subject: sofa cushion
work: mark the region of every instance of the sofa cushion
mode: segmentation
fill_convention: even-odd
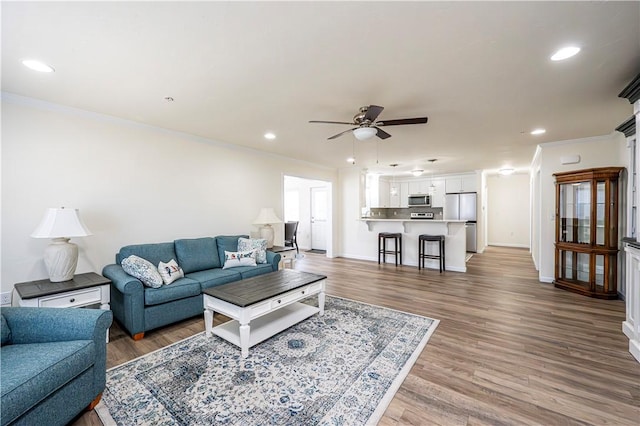
[[[169,285],[165,285],[159,288],[149,288],[145,287],[145,305],[147,306],[160,304],[176,300],[198,295],[202,292],[198,282],[188,278],[181,278]]]
[[[193,272],[214,268],[220,268],[222,265],[218,254],[218,250],[215,238],[206,237],[204,238],[175,240],[175,249],[178,263],[186,274]]]
[[[249,238],[249,235],[237,235],[233,236],[218,236],[215,238],[217,244],[220,266],[224,265],[225,261],[225,251],[234,252],[238,252],[238,242],[239,238]]]
[[[44,399],[93,365],[96,358],[96,350],[94,342],[90,340],[77,340],[73,341],[23,344],[3,346],[1,350],[0,367],[2,373],[1,390],[2,408],[1,416],[3,424],[11,422]]]
[[[156,288],[162,286],[163,280],[158,271],[156,266],[147,260],[135,255],[131,255],[123,260],[121,266],[126,273],[140,280],[146,286]]]
[[[135,255],[147,260],[157,267],[160,261],[167,262],[173,259],[178,259],[174,250],[174,242],[166,243],[144,244],[126,246],[121,248],[119,253],[116,256],[116,263],[121,264],[122,260],[132,255]]]
[[[258,264],[257,266],[251,267],[247,267],[245,266],[236,268],[233,270],[239,271],[243,279],[244,279],[267,273],[273,272],[272,265],[270,264]]]
[[[201,290],[240,280],[242,277],[238,269],[240,268],[236,268],[229,270],[225,270],[217,268],[204,271],[195,272],[187,275],[187,277],[197,281],[200,283]]]
[[[4,316],[0,312],[0,327],[1,337],[0,346],[7,344],[11,344],[11,332],[7,322]]]

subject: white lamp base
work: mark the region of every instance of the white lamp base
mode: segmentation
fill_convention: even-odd
[[[54,238],[52,243],[45,249],[44,256],[45,265],[49,274],[49,278],[51,282],[63,282],[73,279],[76,270],[78,259],[78,249],[77,245],[69,242],[69,238]]]
[[[261,238],[266,239],[267,243],[267,248],[272,248],[274,244],[274,232],[273,227],[269,224],[265,224],[267,225],[264,225],[259,228],[260,236]]]

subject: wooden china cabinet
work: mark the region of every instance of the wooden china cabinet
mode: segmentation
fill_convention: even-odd
[[[618,181],[622,167],[603,167],[569,172],[555,173],[556,185],[556,220],[555,277],[554,285],[559,288],[598,298],[609,299],[617,298],[618,211],[619,186]]]

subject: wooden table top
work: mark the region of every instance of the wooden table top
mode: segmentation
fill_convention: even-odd
[[[91,272],[75,275],[72,280],[61,282],[52,282],[48,279],[39,280],[15,284],[15,288],[17,292],[22,299],[29,299],[66,292],[67,291],[75,290],[103,285],[112,283],[110,280],[96,273]]]
[[[241,307],[245,307],[262,301],[321,280],[326,279],[325,275],[314,274],[290,269],[286,269],[266,274],[206,289],[202,293]]]

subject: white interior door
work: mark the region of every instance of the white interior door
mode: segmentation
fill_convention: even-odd
[[[318,187],[312,187],[311,192],[311,248],[318,250],[327,250],[327,223],[328,213],[327,192],[326,188]]]

